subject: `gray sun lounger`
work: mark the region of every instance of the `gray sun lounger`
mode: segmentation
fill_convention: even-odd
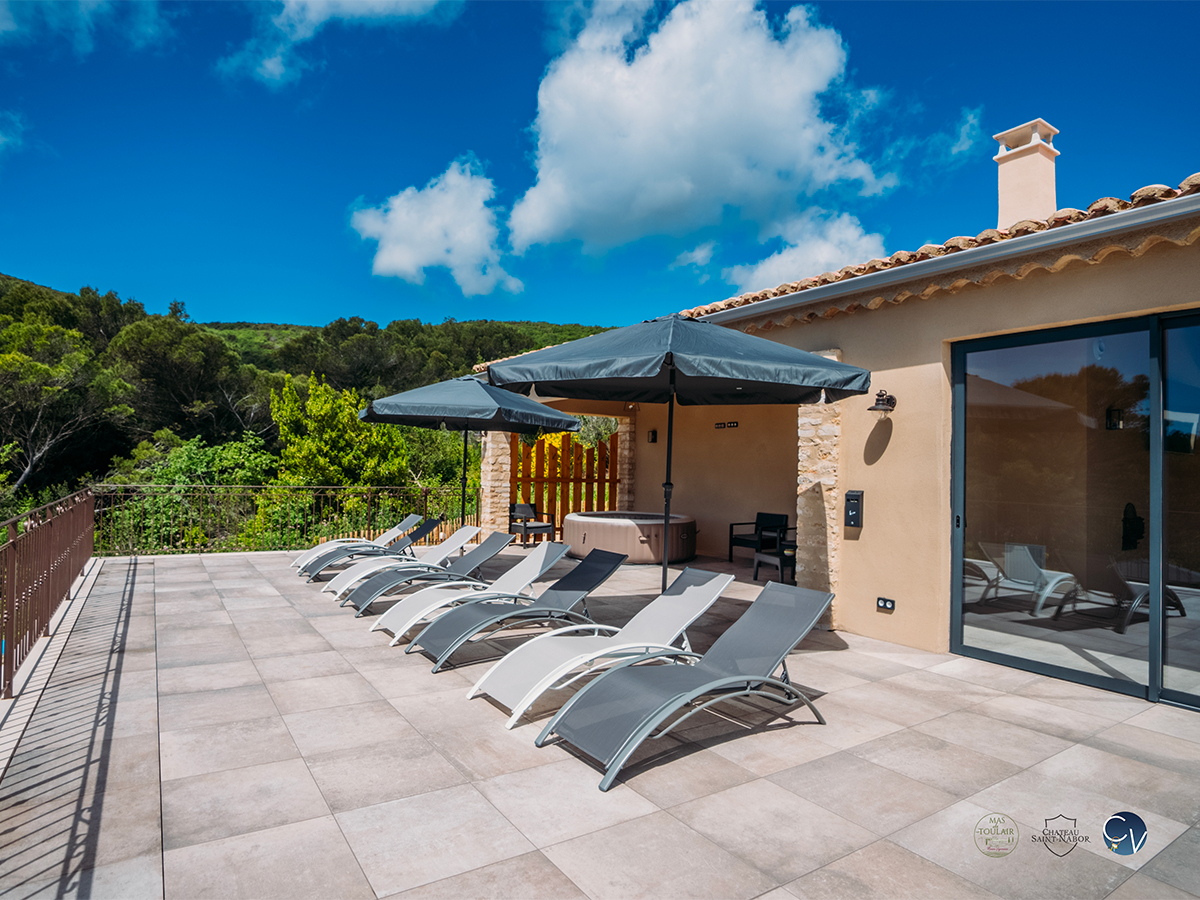
[[[760,696],[788,706],[803,702],[823,725],[825,720],[808,698],[790,683],[785,663],[780,678],[772,677],[790,651],[805,637],[827,609],[834,595],[770,582],[749,607],[703,655],[676,651],[661,651],[632,658],[607,671],[581,689],[550,719],[535,743],[542,747],[553,733],[606,766],[599,788],[608,791],[624,764],[646,738],[660,738],[693,715],[712,705],[736,697]],[[689,707],[687,712],[654,735],[655,730],[678,712]],[[663,665],[634,664],[671,657],[678,661]],[[679,660],[695,660],[691,666]]]
[[[475,548],[445,566],[431,569],[415,569],[411,567],[383,571],[369,577],[347,594],[341,605],[356,607],[356,617],[363,616],[374,602],[395,591],[418,584],[448,582],[483,585],[487,583],[476,577],[477,570],[503,550],[514,540],[516,536],[493,532]]]
[[[585,603],[587,596],[611,576],[626,559],[626,555],[594,549],[567,574],[545,589],[536,599],[516,596],[458,606],[438,617],[421,631],[406,648],[406,654],[420,650],[433,656],[436,662],[432,670],[435,674],[460,647],[482,634],[481,639],[517,624],[524,625],[547,622],[568,623],[590,622]],[[576,612],[575,607],[582,605],[582,612]]]
[[[300,568],[312,559],[335,546],[344,545],[370,545],[385,547],[400,539],[405,532],[422,521],[422,517],[418,514],[410,514],[395,526],[374,539],[352,538],[335,538],[317,544],[302,553],[291,563],[291,567]]]
[[[411,546],[441,526],[441,520],[435,518],[427,520],[396,542],[386,547],[365,544],[336,546],[312,559],[299,569],[299,575],[306,576],[310,582],[325,569],[356,557],[373,556],[399,556],[411,557]]]

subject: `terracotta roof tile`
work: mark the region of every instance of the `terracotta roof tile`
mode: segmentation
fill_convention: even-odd
[[[962,236],[952,238],[940,245],[927,244],[914,251],[899,250],[886,259],[873,259],[868,262],[782,284],[773,289],[752,292],[682,311],[682,315],[698,317],[729,309],[745,306],[768,298],[801,293],[814,287],[845,281],[880,271],[1025,235],[1066,226],[1129,209],[1166,201],[1200,192],[1200,172],[1187,177],[1176,190],[1165,185],[1149,185],[1134,192],[1129,201],[1111,197],[1098,199],[1083,210],[1063,208],[1045,220],[1023,220],[1006,229],[988,228],[974,237]],[[1023,278],[1027,272],[1042,269],[1060,270],[1068,265],[1081,262],[1098,262],[1117,251],[1137,256],[1153,245],[1172,238],[1153,237],[1142,239],[1135,247],[1124,247],[1110,243],[1084,256],[1073,254],[1060,255],[1050,262],[1031,262],[1012,272],[995,270],[951,283],[929,285],[917,293],[902,290],[890,296],[852,302],[845,308],[835,306],[821,313],[809,312],[797,317],[787,313],[779,322],[770,320],[747,326],[749,331],[812,321],[859,309],[877,309],[885,304],[896,304],[914,296],[927,297],[942,290],[956,290],[967,284],[989,284],[1000,278]],[[1186,237],[1186,244],[1200,239],[1199,231]]]

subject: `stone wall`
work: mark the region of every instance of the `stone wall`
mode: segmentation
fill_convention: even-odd
[[[489,432],[483,435],[481,469],[480,526],[485,534],[495,531],[508,532],[508,506],[510,502],[510,479],[511,441],[520,440],[517,436],[502,432]]]
[[[617,468],[618,483],[617,496],[617,510],[635,510],[635,452],[637,436],[636,431],[636,410],[630,410],[627,416],[619,418],[618,434],[619,438]]]
[[[838,476],[842,422],[838,403],[799,406],[797,421],[797,535],[796,584],[815,590],[837,592],[840,570],[840,554],[843,532],[838,515],[840,500]],[[840,351],[826,351],[819,355],[840,360]],[[835,598],[832,620],[836,628],[837,614]]]

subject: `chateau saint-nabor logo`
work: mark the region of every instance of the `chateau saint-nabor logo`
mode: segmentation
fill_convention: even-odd
[[[978,822],[974,830],[974,838],[977,848],[985,855],[991,857],[1005,857],[1016,848],[1019,840],[1019,832],[1016,822],[1005,814],[989,813]]]
[[[1041,833],[1031,835],[1031,842],[1040,843],[1056,856],[1063,857],[1070,853],[1079,843],[1090,843],[1090,836],[1080,833],[1076,826],[1077,820],[1061,814],[1053,818],[1045,820],[1045,826]]]
[[[1114,814],[1106,821],[1103,831],[1107,849],[1119,855],[1133,855],[1143,847],[1147,837],[1147,828],[1143,820],[1136,814],[1126,811]]]

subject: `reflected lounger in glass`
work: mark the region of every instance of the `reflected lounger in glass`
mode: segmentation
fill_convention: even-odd
[[[980,541],[979,545],[998,572],[990,581],[977,602],[981,604],[988,602],[988,592],[993,591],[993,599],[998,596],[1000,587],[1011,588],[1030,593],[1035,602],[1029,615],[1038,616],[1051,595],[1061,589],[1065,589],[1064,598],[1077,586],[1075,576],[1068,572],[1054,571],[1043,568],[1035,559],[1029,545],[1011,542],[1004,544]]]
[[[478,694],[487,694],[509,708],[511,714],[505,728],[513,728],[523,713],[546,691],[559,690],[621,659],[651,651],[679,649],[672,647],[689,625],[707,610],[734,579],[732,575],[716,573],[688,567],[671,584],[666,591],[636,614],[623,628],[594,624],[569,626],[536,637],[514,649],[490,668],[467,693],[468,700]]]

